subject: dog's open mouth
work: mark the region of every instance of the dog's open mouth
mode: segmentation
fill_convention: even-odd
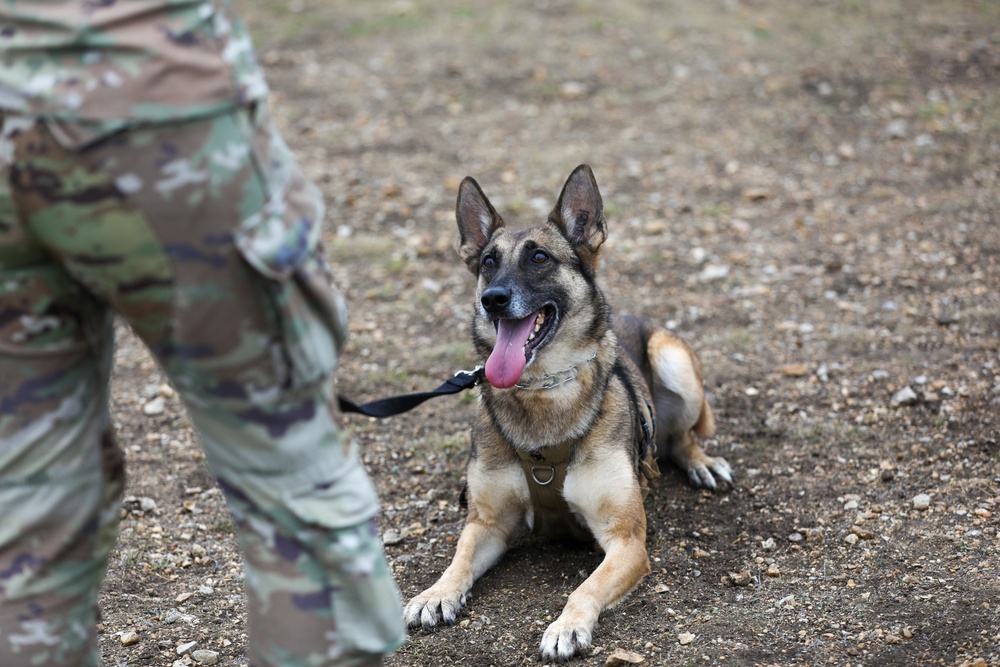
[[[525,367],[534,359],[536,353],[551,337],[558,319],[556,309],[551,305],[547,305],[525,318],[517,319],[500,318],[495,323],[497,330],[497,342],[485,365],[486,378],[495,388],[509,388],[515,385],[521,376]]]

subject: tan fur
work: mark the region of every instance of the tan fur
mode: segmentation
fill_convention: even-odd
[[[657,423],[657,446],[684,469],[695,484],[715,488],[714,474],[731,482],[726,460],[705,455],[695,438],[714,434],[714,418],[704,395],[700,365],[693,351],[679,339],[640,320],[615,320],[613,329],[607,304],[592,279],[606,231],[600,196],[589,168],[582,165],[571,175],[546,225],[511,233],[472,179],[462,183],[456,208],[461,237],[460,256],[479,278],[472,338],[480,355],[489,356],[496,342],[495,326],[487,317],[484,290],[500,283],[509,285],[510,319],[520,319],[543,307],[558,323],[522,372],[516,386],[504,390],[483,384],[480,412],[473,426],[473,449],[467,472],[469,514],[453,560],[437,582],[409,602],[403,614],[411,627],[453,623],[475,580],[497,561],[520,529],[535,525],[531,495],[520,457],[571,444],[573,449],[561,491],[571,514],[589,529],[606,558],[570,596],[560,616],[545,630],[539,650],[545,660],[565,660],[589,646],[600,612],[618,603],[651,571],[645,545],[646,527],[638,453],[642,438],[640,401],[651,400]],[[532,388],[550,377],[560,377],[570,368],[572,380],[540,391]],[[552,263],[532,267],[531,257],[541,248]],[[494,264],[482,265],[487,255]]]

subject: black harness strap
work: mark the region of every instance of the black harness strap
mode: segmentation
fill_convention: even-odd
[[[481,383],[483,373],[482,366],[470,371],[460,371],[446,381],[435,390],[391,397],[370,402],[359,405],[339,395],[338,402],[341,411],[347,413],[356,413],[372,417],[383,418],[401,414],[414,408],[425,401],[433,397],[458,393],[465,390],[473,388]]]

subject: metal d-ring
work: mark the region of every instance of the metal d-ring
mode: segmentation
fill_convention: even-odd
[[[531,474],[534,481],[538,484],[542,486],[550,484],[555,479],[555,471],[554,466],[550,465],[546,466],[534,465],[531,468]],[[547,469],[550,471],[550,475],[547,480],[543,481],[538,478],[535,470],[540,469]]]

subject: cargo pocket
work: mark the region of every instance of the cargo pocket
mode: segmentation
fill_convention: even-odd
[[[354,456],[345,461],[345,468],[333,483],[321,483],[282,494],[285,506],[306,528],[297,532],[304,535],[312,553],[322,568],[330,590],[330,607],[336,635],[335,644],[342,653],[336,657],[343,658],[361,654],[386,654],[399,646],[405,638],[399,594],[388,567],[374,517],[378,508],[375,490],[363,467]]]
[[[346,339],[346,307],[342,298],[332,288],[331,272],[324,256],[320,239],[324,210],[321,192],[303,175],[290,151],[266,117],[253,117],[255,112],[249,112],[255,166],[266,201],[260,210],[243,220],[235,236],[236,246],[247,263],[263,278],[264,290],[274,309],[275,324],[281,336],[281,350],[290,385],[294,387],[308,386],[329,377],[333,371]]]

